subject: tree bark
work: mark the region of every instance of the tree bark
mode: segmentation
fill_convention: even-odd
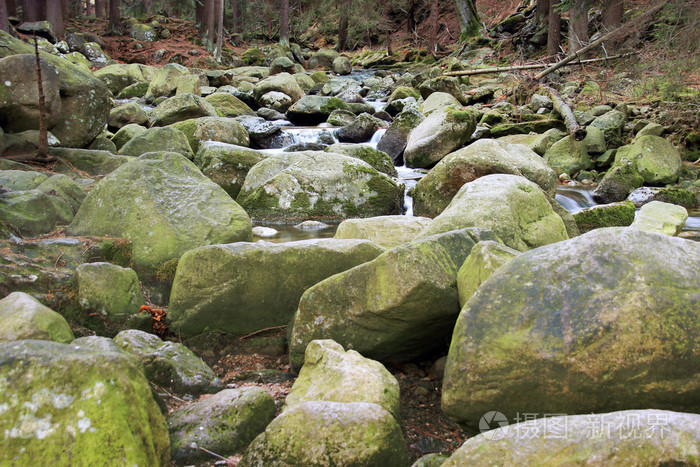
[[[17,10],[15,0],[6,0],[6,8],[8,17],[16,17],[17,15]]]
[[[109,23],[108,30],[110,34],[119,35],[123,34],[121,23],[120,9],[119,8],[120,4],[120,0],[109,0]]]
[[[95,0],[95,16],[98,18],[102,18],[105,16],[104,5],[104,0]]]
[[[62,7],[60,3],[55,1],[50,0],[46,0],[47,15],[47,19],[50,23],[54,31],[57,36],[62,39],[64,37],[65,33],[63,21],[63,16]],[[2,1],[0,0],[0,4]]]
[[[10,28],[8,18],[8,12],[6,3],[2,0],[0,0],[0,30],[9,33]]]
[[[454,0],[454,5],[460,30],[460,41],[462,42],[469,38],[480,34],[482,26],[480,19],[473,0]]]
[[[430,29],[430,38],[429,49],[432,54],[435,54],[437,51],[437,40],[438,18],[438,0],[431,0]]]
[[[559,13],[554,9],[558,5],[560,0],[550,0],[549,8],[548,31],[547,54],[550,57],[558,55],[561,43],[561,18]]]
[[[37,37],[35,34],[34,39],[38,89],[39,99],[39,134],[37,152],[37,158],[40,160],[48,160],[48,134],[46,118],[46,108],[41,69]]]
[[[414,34],[416,28],[415,11],[415,0],[409,0],[407,10],[407,32],[410,34]]]
[[[204,3],[202,3],[206,0],[195,0],[195,23],[198,23],[200,26],[200,35],[201,37],[202,21],[203,23],[204,13]]]
[[[349,12],[347,6],[347,0],[342,0],[340,9],[339,10],[340,19],[339,21],[338,38],[338,42],[337,49],[341,52],[346,50],[347,35],[348,25],[348,18]]]
[[[536,18],[538,23],[544,24],[549,13],[549,6],[550,0],[537,0],[536,7]]]
[[[391,32],[390,21],[388,11],[388,1],[384,2],[383,14],[384,28],[385,26],[387,56],[391,56],[393,52],[392,49],[391,36]]]
[[[219,64],[221,61],[222,50],[223,44],[223,30],[224,8],[224,0],[216,0],[215,3],[216,16],[217,26],[217,32],[215,54],[215,59]]]
[[[623,0],[607,0],[604,6],[602,16],[602,20],[604,28],[607,31],[611,30],[617,27],[621,22],[624,11]],[[616,44],[616,40],[604,41],[604,46],[605,50],[614,50]]]
[[[22,19],[25,23],[26,22],[40,21],[39,1],[37,0],[23,0]]]
[[[280,19],[281,23],[280,34],[280,44],[284,46],[289,46],[289,0],[281,0],[281,6]]]
[[[239,0],[232,0],[232,30],[233,34],[240,34],[240,26],[241,14]]]
[[[205,7],[206,29],[206,33],[205,42],[207,51],[212,52],[214,49],[215,44],[214,42],[215,38],[216,16],[216,11],[214,3],[214,0],[206,0]]]
[[[587,133],[585,127],[581,127],[571,109],[561,97],[554,89],[545,86],[544,89],[549,95],[553,102],[553,107],[562,117],[566,127],[574,140],[579,141],[583,140],[586,136]]]
[[[65,18],[69,18],[70,16],[70,4],[69,0],[61,0],[62,9],[63,17]]]
[[[85,14],[86,16],[90,16],[91,15],[93,11],[91,10],[93,9],[90,0],[86,0],[85,7]]]
[[[589,37],[588,32],[588,0],[575,0],[569,14],[570,18],[569,39],[569,53],[579,51],[588,44]]]

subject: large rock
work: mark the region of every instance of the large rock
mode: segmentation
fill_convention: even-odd
[[[615,158],[615,166],[620,164],[626,159],[632,162],[646,184],[655,185],[662,185],[676,183],[681,172],[682,164],[680,154],[672,144],[665,139],[657,136],[649,135],[636,138],[632,144],[618,148]]]
[[[174,63],[169,63],[158,70],[150,81],[148,89],[144,97],[147,102],[151,102],[159,96],[170,97],[175,94],[179,77],[189,74],[189,70],[184,66]]]
[[[135,465],[167,465],[169,461],[169,442],[167,426],[139,364],[121,352],[101,351],[80,346],[33,340],[0,343],[0,392],[3,396],[0,432],[4,433],[3,448],[0,452],[0,465],[70,465],[78,462],[87,465],[102,465],[109,463]]]
[[[261,387],[244,387],[239,389],[226,389],[206,399],[178,408],[168,418],[168,426],[170,433],[172,459],[180,463],[187,463],[207,461],[211,459],[210,455],[199,449],[200,446],[223,456],[229,456],[243,451],[254,438],[261,433],[274,417],[276,408],[273,397]]]
[[[114,337],[114,341],[119,347],[135,357],[142,363],[148,380],[179,394],[190,394],[194,395],[216,392],[223,389],[223,383],[205,363],[190,350],[182,344],[169,341],[163,341],[155,335],[137,330],[126,330],[119,333]]]
[[[520,176],[495,174],[485,176],[463,185],[447,207],[418,237],[424,237],[451,230],[468,227],[480,227],[490,229],[509,247],[522,251],[567,239],[568,235],[561,217],[555,213],[546,195],[538,185]]]
[[[235,200],[242,187],[249,170],[264,158],[262,153],[245,147],[216,142],[206,142],[201,144],[194,161],[203,174],[220,186]]]
[[[151,128],[139,133],[123,145],[119,151],[121,155],[137,157],[147,153],[164,151],[177,153],[189,159],[194,159],[194,154],[186,135],[175,127],[158,127]]]
[[[130,316],[137,314],[145,301],[140,288],[138,276],[134,270],[103,262],[81,264],[76,270],[78,297],[78,302],[83,310],[89,313],[93,312],[101,314],[110,320],[123,321]]]
[[[341,345],[331,340],[313,340],[306,348],[303,366],[286,399],[284,410],[288,410],[306,402],[316,401],[349,402],[366,402],[378,404],[399,419],[399,386],[397,381],[381,363],[364,357],[354,350],[345,351]]]
[[[179,154],[163,152],[147,154],[119,168],[99,182],[95,188],[89,193],[68,229],[69,234],[121,237],[131,239],[135,266],[148,268],[157,267],[166,261],[177,258],[186,251],[202,245],[252,240],[252,227],[250,219],[240,206],[230,199],[224,190],[205,177],[195,165]]]
[[[459,108],[460,102],[453,95],[443,92],[434,92],[429,95],[421,105],[419,109],[424,115],[428,115],[438,109],[451,106]]]
[[[593,164],[592,160],[589,156],[584,141],[576,141],[572,136],[568,135],[555,143],[546,151],[543,157],[547,164],[554,169],[557,174],[567,173],[572,176],[583,170],[590,168]]]
[[[308,66],[310,69],[319,68],[324,68],[330,71],[333,67],[333,63],[340,55],[338,52],[332,49],[321,49],[313,53],[309,60]]]
[[[642,206],[638,214],[631,227],[646,231],[659,233],[674,236],[679,234],[686,222],[688,215],[686,208],[676,205],[659,201],[653,201]]]
[[[618,110],[612,110],[597,117],[590,123],[590,125],[599,129],[603,132],[607,148],[616,148],[622,145],[622,131],[626,122],[626,118],[624,114]]]
[[[492,139],[481,139],[464,148],[458,150],[447,155],[423,178],[418,182],[413,192],[414,212],[418,215],[437,216],[449,205],[452,199],[464,184],[486,175],[495,174],[509,174],[522,176],[537,184],[552,197],[556,194],[556,174],[537,154],[526,146]]]
[[[349,403],[316,401],[304,403],[284,412],[270,423],[264,432],[253,441],[244,454],[240,466],[258,466],[281,467],[300,465],[318,467],[332,465],[355,466],[407,466],[408,460],[405,443],[399,424],[391,414],[379,405],[361,402]]]
[[[290,220],[314,218],[321,220],[339,220],[351,217],[367,217],[399,213],[403,202],[403,187],[361,160],[343,155],[318,151],[304,151],[283,154],[263,160],[250,170],[237,200],[253,218],[271,220]]]
[[[185,93],[169,98],[150,111],[149,116],[149,120],[150,126],[165,126],[176,122],[203,117],[217,117],[218,115],[215,108],[211,104],[200,97],[193,94]]]
[[[77,212],[86,195],[86,193],[80,185],[73,179],[67,175],[59,174],[55,174],[39,185],[37,189],[44,193],[55,196],[67,202],[70,206],[73,213]]]
[[[340,223],[336,232],[335,238],[340,239],[365,239],[370,240],[386,248],[392,248],[402,244],[407,243],[415,239],[421,231],[425,228],[432,222],[429,218],[398,215],[391,216],[382,216],[360,219],[348,219]]]
[[[372,261],[331,277],[308,289],[300,299],[289,341],[290,359],[295,368],[302,367],[306,346],[314,339],[332,339],[347,348],[352,348],[367,357],[387,361],[404,361],[430,352],[444,346],[445,339],[452,330],[459,308],[456,283],[457,271],[475,243],[469,231],[461,230],[435,236],[401,245],[382,254]]]
[[[544,414],[534,414],[538,418],[484,432],[466,441],[442,466],[447,467],[459,467],[467,465],[547,465],[554,466],[577,465],[690,465],[697,463],[698,455],[697,441],[700,437],[700,415],[657,410],[631,410],[609,413],[542,418]]]
[[[362,113],[351,123],[337,130],[336,135],[339,141],[349,143],[358,143],[370,141],[375,132],[381,128],[386,128],[386,122],[366,113]]]
[[[74,168],[83,171],[91,175],[105,175],[110,173],[135,158],[128,156],[116,155],[108,151],[100,150],[79,149],[65,148],[51,148],[48,153],[67,162],[66,169],[72,173]],[[59,170],[62,163],[60,159],[53,170]]]
[[[418,87],[421,94],[424,99],[428,97],[433,93],[438,92],[445,93],[450,95],[460,102],[465,100],[462,94],[458,79],[454,77],[439,76],[439,77],[434,78],[423,81]]]
[[[194,249],[184,254],[180,260],[173,285],[168,316],[170,327],[183,336],[195,335],[207,329],[217,329],[237,335],[243,335],[263,328],[288,324],[293,316],[302,295],[306,289],[332,275],[372,260],[382,252],[382,248],[368,241],[323,239],[292,242],[281,244],[260,244],[240,243],[224,245],[215,245]]]
[[[570,240],[532,250],[511,260],[485,281],[462,310],[453,334],[443,386],[442,406],[449,418],[475,427],[484,413],[496,409],[511,420],[517,413],[570,414],[639,408],[695,410],[700,392],[700,352],[697,341],[700,330],[700,291],[698,287],[700,244],[685,240],[630,228],[607,228],[595,230]]]
[[[0,329],[0,341],[8,341],[28,339],[34,339],[49,340],[61,343],[70,343],[74,338],[73,333],[64,317],[47,307],[31,296],[22,292],[13,292],[0,301],[0,321],[2,325]]]
[[[512,259],[520,254],[520,252],[495,241],[482,241],[477,243],[459,269],[457,276],[457,284],[460,308],[464,306],[472,295],[476,292],[483,282],[502,266]]]
[[[73,219],[74,215],[70,205],[64,200],[56,196],[49,195],[37,189],[22,191],[13,191],[0,193],[0,217],[23,235],[28,236],[33,236],[53,231],[57,226],[69,224]]]
[[[279,73],[262,80],[255,84],[253,91],[254,98],[259,102],[262,96],[271,91],[275,91],[280,92],[288,96],[295,102],[302,98],[305,94],[294,77],[288,73]]]
[[[111,140],[114,144],[117,151],[120,150],[123,145],[136,136],[142,133],[148,129],[143,126],[135,124],[128,124],[121,128],[112,136]]]
[[[42,183],[48,179],[46,175],[40,172],[20,170],[0,170],[0,186],[7,190],[18,191],[23,191],[38,188]]]
[[[625,200],[632,191],[642,186],[644,182],[644,178],[639,173],[634,162],[626,157],[618,161],[605,175],[592,194],[593,199],[599,203],[611,203]]]
[[[347,75],[351,74],[352,70],[352,66],[350,60],[346,57],[340,56],[333,60],[332,67],[333,71],[339,75]]]
[[[108,123],[109,127],[118,129],[130,124],[145,125],[148,121],[148,115],[144,109],[138,104],[134,102],[129,102],[115,108],[110,111]]]
[[[287,119],[296,125],[316,125],[326,121],[333,110],[341,109],[346,110],[349,108],[345,102],[337,98],[326,96],[309,95],[303,97],[294,103],[286,112]]]
[[[202,117],[174,123],[172,126],[183,133],[187,138],[192,150],[196,155],[202,143],[209,141],[219,142],[241,146],[248,146],[251,142],[247,131],[239,122],[231,118],[219,117]]]
[[[410,132],[404,153],[405,162],[408,167],[428,167],[436,163],[448,154],[464,145],[476,128],[476,113],[469,109],[462,110],[457,107],[450,106],[439,109],[433,112]]]
[[[99,78],[106,84],[108,88],[115,96],[120,94],[126,88],[134,84],[139,83],[142,87],[145,83],[146,90],[149,86],[149,82],[157,71],[154,67],[147,66],[140,64],[112,64],[95,71],[94,75]]]
[[[356,158],[366,162],[377,170],[389,176],[395,177],[399,176],[390,157],[385,153],[372,147],[371,145],[340,143],[333,144],[326,148],[326,152],[341,154]]]
[[[407,109],[398,114],[380,140],[377,146],[378,150],[385,152],[391,157],[395,165],[403,165],[403,153],[407,143],[409,135],[413,129],[419,125],[425,118],[423,114],[414,109]]]
[[[58,86],[61,99],[61,117],[51,131],[60,140],[62,145],[68,147],[85,147],[103,130],[108,118],[110,106],[108,95],[108,90],[104,83],[87,70],[81,68],[60,57],[40,51],[40,56],[54,66],[58,71]],[[34,54],[34,47],[16,39],[0,30],[0,57],[5,57],[17,54]]]
[[[255,115],[255,112],[247,105],[242,101],[230,93],[224,92],[216,92],[203,98],[209,103],[224,117],[237,117],[243,115]]]

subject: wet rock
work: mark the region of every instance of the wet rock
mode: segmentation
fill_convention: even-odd
[[[336,135],[339,141],[350,143],[360,143],[369,141],[377,130],[386,127],[386,122],[370,115],[366,113],[362,113],[351,123],[337,130]]]
[[[30,295],[22,292],[13,292],[0,300],[0,319],[3,324],[0,330],[0,341],[13,341],[27,339],[49,340],[61,343],[70,343],[74,338],[70,326],[64,317],[44,305]]]
[[[340,223],[337,230],[334,238],[341,239],[367,239],[387,248],[392,248],[397,246],[414,240],[421,231],[430,224],[431,220],[429,218],[398,215],[392,216],[383,216],[360,219],[348,219]]]
[[[149,122],[150,126],[164,126],[181,121],[203,117],[218,117],[216,110],[210,103],[200,97],[190,94],[182,94],[167,99],[149,112]]]
[[[403,153],[407,143],[411,131],[419,125],[425,119],[424,115],[414,109],[407,109],[398,114],[378,143],[377,149],[386,153],[391,157],[394,165],[403,165]]]
[[[81,264],[76,270],[76,274],[78,285],[78,301],[82,310],[88,313],[92,312],[99,313],[110,320],[123,322],[139,312],[141,306],[145,304],[136,272],[129,268],[125,268],[105,262]]]
[[[197,153],[201,145],[205,142],[211,141],[242,146],[249,146],[250,142],[250,138],[248,132],[237,120],[223,117],[202,117],[178,122],[171,125],[174,128],[180,131],[184,134],[188,141],[193,153]]]
[[[174,127],[157,127],[148,129],[138,134],[124,144],[119,151],[121,155],[137,157],[147,153],[165,151],[177,153],[188,159],[193,159],[194,154],[186,136],[183,132]]]
[[[642,206],[638,214],[631,227],[645,231],[659,233],[672,236],[678,235],[685,224],[688,217],[688,212],[684,207],[659,201],[652,201]]]

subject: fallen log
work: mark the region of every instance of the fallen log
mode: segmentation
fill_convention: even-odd
[[[562,116],[566,127],[570,134],[576,141],[580,141],[585,138],[587,133],[586,128],[579,125],[571,109],[557,92],[557,91],[549,87],[542,88],[546,91],[552,100],[554,109]]]

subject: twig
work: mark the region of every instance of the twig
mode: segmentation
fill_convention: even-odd
[[[60,253],[55,262],[53,269],[57,269],[57,266],[60,260],[64,254],[65,253],[64,250],[60,250]]]
[[[224,461],[229,465],[235,465],[233,462],[226,458],[222,456],[204,448],[200,446],[197,446],[197,448],[205,452],[206,453],[211,455],[219,459]]]
[[[510,71],[525,70],[531,70],[545,68],[551,65],[547,64],[531,64],[529,65],[521,65],[505,67],[499,67],[447,72],[443,74],[446,76],[459,76],[485,74]],[[572,66],[582,64],[594,63],[599,62],[624,58],[636,54],[636,52],[632,52],[626,54],[608,57],[580,60],[572,63],[568,63],[561,66]]]
[[[243,340],[266,331],[272,330],[283,329],[287,327],[287,325],[280,325],[282,326],[277,326],[265,328],[258,330],[243,336],[239,338],[239,340]]]

